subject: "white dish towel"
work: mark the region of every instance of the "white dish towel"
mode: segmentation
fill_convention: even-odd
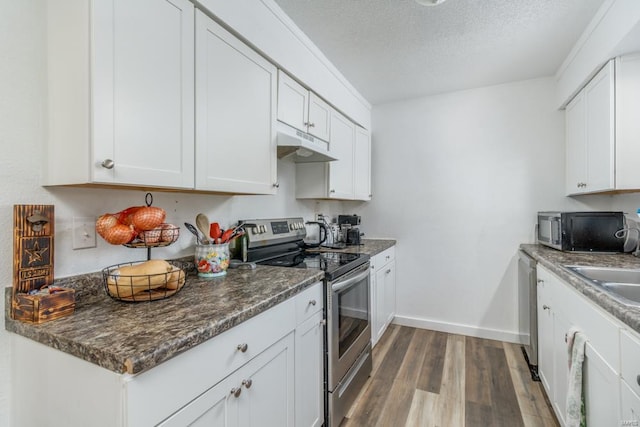
[[[567,334],[567,343],[569,371],[568,386],[566,405],[566,427],[586,427],[586,422],[583,391],[583,366],[585,347],[587,340],[586,336],[577,327],[572,327]]]

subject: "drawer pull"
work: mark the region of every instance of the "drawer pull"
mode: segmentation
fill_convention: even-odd
[[[252,384],[252,380],[251,379],[247,379],[242,381],[242,385],[246,387],[248,389],[250,388]]]
[[[542,279],[537,279],[537,283],[544,283],[544,280]]]
[[[237,398],[241,395],[241,391],[242,391],[241,387],[235,387],[231,389],[230,394]]]
[[[237,350],[243,352],[241,353],[245,353],[247,351],[248,347],[249,346],[245,343],[241,344],[238,344],[237,346]]]
[[[640,385],[640,375],[637,375],[636,380],[638,385]]]
[[[317,303],[316,300],[310,300],[308,304],[312,306],[316,306]]]
[[[543,305],[543,310],[550,310],[550,306],[546,305]]]

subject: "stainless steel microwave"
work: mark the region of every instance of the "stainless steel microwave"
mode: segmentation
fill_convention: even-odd
[[[625,237],[616,237],[616,232],[625,228],[625,220],[623,212],[601,211],[592,211],[590,212],[538,212],[537,241],[541,244],[563,251],[590,252],[623,252],[625,245]]]

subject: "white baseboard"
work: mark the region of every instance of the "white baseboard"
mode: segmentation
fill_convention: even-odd
[[[453,323],[448,322],[444,322],[427,319],[404,316],[395,316],[392,323],[397,325],[406,326],[468,336],[489,339],[521,344],[528,342],[528,335],[518,333],[518,332],[507,331]]]

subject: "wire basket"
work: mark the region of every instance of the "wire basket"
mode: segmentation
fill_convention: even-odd
[[[128,302],[137,302],[158,300],[167,298],[176,294],[184,285],[186,281],[186,271],[182,268],[184,263],[158,260],[125,263],[119,264],[108,267],[102,270],[103,279],[103,283],[105,290],[110,297],[116,300]],[[155,274],[129,274],[130,271],[137,271],[131,267],[139,266],[148,262],[157,263],[167,262],[166,272]]]
[[[151,230],[140,232],[134,240],[128,243],[124,244],[124,246],[132,248],[145,248],[162,247],[170,245],[179,239],[180,229],[178,226],[168,224],[163,224]]]

